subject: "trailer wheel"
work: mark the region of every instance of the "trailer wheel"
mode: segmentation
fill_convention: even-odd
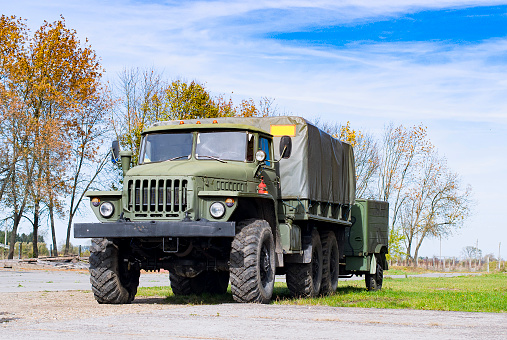
[[[234,300],[238,302],[246,302],[269,303],[273,292],[275,277],[275,260],[273,236],[269,224],[264,220],[251,219],[242,222],[237,226],[240,230],[236,235],[232,243],[230,258],[230,271],[231,289]]]
[[[321,239],[322,243],[323,261],[321,294],[326,295],[335,292],[337,288],[339,276],[339,250],[337,241],[335,235],[333,231],[325,231],[320,234]]]
[[[90,275],[90,280],[95,298],[100,304],[125,304],[133,301],[137,292],[137,288],[139,284],[140,268],[136,266],[131,266],[123,261],[119,255],[120,251],[119,246],[107,239],[103,238],[92,239],[91,253],[89,260],[90,265],[89,269]]]
[[[383,279],[383,269],[382,262],[380,262],[384,260],[384,255],[379,256],[375,255],[376,257],[376,274],[369,274],[369,273],[365,275],[365,279],[366,287],[368,291],[377,291],[382,289]]]
[[[309,297],[318,296],[321,288],[323,268],[323,257],[322,246],[319,234],[316,230],[312,230],[312,258],[311,262],[306,264],[296,263],[287,264],[287,270],[286,277],[287,285],[292,294],[296,296]]]

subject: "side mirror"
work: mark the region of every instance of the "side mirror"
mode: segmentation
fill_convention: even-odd
[[[116,164],[120,162],[119,152],[120,154],[120,148],[118,140],[114,140],[112,143],[111,149],[112,153],[111,160],[114,164]]]
[[[124,177],[125,176],[131,165],[132,153],[131,151],[121,151],[119,154],[121,161],[121,166],[123,173]]]
[[[280,158],[282,159],[286,159],[290,158],[292,147],[292,141],[290,136],[282,136],[280,140],[279,148]]]

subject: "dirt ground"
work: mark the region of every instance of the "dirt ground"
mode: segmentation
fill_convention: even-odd
[[[503,314],[402,310],[391,310],[352,308],[337,308],[321,306],[294,306],[243,304],[197,305],[176,305],[162,304],[162,297],[139,298],[129,305],[98,305],[90,292],[82,291],[0,293],[0,339],[32,338],[41,339],[70,338],[74,340],[95,338],[122,339],[164,338],[173,339],[292,339],[382,338],[399,339],[507,339],[507,317]]]
[[[177,339],[319,339],[388,337],[392,339],[507,339],[507,314],[479,313],[351,308],[339,308],[323,306],[289,306],[248,304],[180,305],[167,304],[162,297],[137,297],[130,305],[99,305],[90,290],[68,290],[60,291],[0,292],[0,339],[34,338],[39,339],[71,338],[75,340],[95,337],[117,339],[165,338]],[[8,263],[5,269],[0,261],[0,271],[19,272],[28,271],[32,274],[47,275],[47,271],[76,271],[81,272],[86,270],[69,266],[63,269],[51,264]]]
[[[15,321],[23,323],[27,321],[34,322],[42,322],[58,320],[68,320],[85,318],[93,315],[97,317],[134,313],[138,313],[156,310],[173,308],[174,306],[165,304],[165,305],[160,304],[164,298],[159,297],[143,298],[136,298],[135,303],[128,305],[99,305],[95,300],[91,291],[58,291],[54,292],[35,292],[13,293],[0,293],[0,324]]]
[[[128,305],[99,305],[95,300],[90,290],[76,290],[74,291],[42,291],[11,293],[0,293],[0,325],[4,325],[9,322],[16,321],[21,322],[30,320],[30,322],[43,322],[47,321],[77,319],[92,315],[99,316],[125,314],[171,308],[173,306],[158,304],[164,299],[160,297],[146,298],[136,298],[135,303]],[[40,271],[49,272],[76,272],[88,274],[87,263],[83,261],[50,262],[46,261],[29,262],[21,261],[2,261],[0,263],[0,271],[5,270],[11,272]]]

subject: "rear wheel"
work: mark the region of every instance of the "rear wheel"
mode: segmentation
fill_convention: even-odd
[[[188,295],[195,294],[200,295],[204,290],[204,282],[203,278],[202,273],[192,278],[187,277],[177,274],[170,270],[169,272],[169,276],[171,288],[175,296],[176,295]]]
[[[292,294],[296,296],[311,297],[318,296],[321,288],[323,270],[323,257],[322,246],[319,234],[316,230],[312,230],[312,257],[311,262],[306,264],[294,263],[287,264],[287,270],[286,277],[287,285]]]
[[[230,271],[231,289],[234,300],[238,302],[246,302],[269,303],[273,292],[275,277],[275,260],[273,236],[269,224],[264,220],[258,220],[254,219],[241,222],[238,226],[240,230],[235,237],[232,243],[230,259]]]
[[[196,276],[191,278],[179,275],[172,271],[170,271],[169,275],[171,287],[175,295],[190,295],[192,294],[199,295],[203,293],[218,294],[226,294],[229,282],[229,273],[224,271],[204,271]]]
[[[322,278],[321,295],[329,294],[335,292],[337,288],[339,276],[339,250],[337,241],[335,235],[333,231],[325,231],[320,234],[321,239],[322,243],[323,259],[323,271]]]
[[[211,294],[226,294],[229,283],[229,272],[225,271],[209,271],[205,273],[206,278],[205,282],[205,286],[204,291]]]
[[[90,274],[90,280],[95,298],[100,304],[125,304],[133,301],[137,292],[137,288],[139,284],[140,268],[123,259],[119,246],[107,239],[92,239],[92,245],[90,251],[91,252],[89,260],[90,264],[89,270]]]

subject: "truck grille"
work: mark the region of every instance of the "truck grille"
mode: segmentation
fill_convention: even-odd
[[[187,197],[188,181],[185,179],[137,179],[133,180],[128,180],[128,195],[127,210],[136,213],[136,217],[151,217],[175,217],[187,209]]]

